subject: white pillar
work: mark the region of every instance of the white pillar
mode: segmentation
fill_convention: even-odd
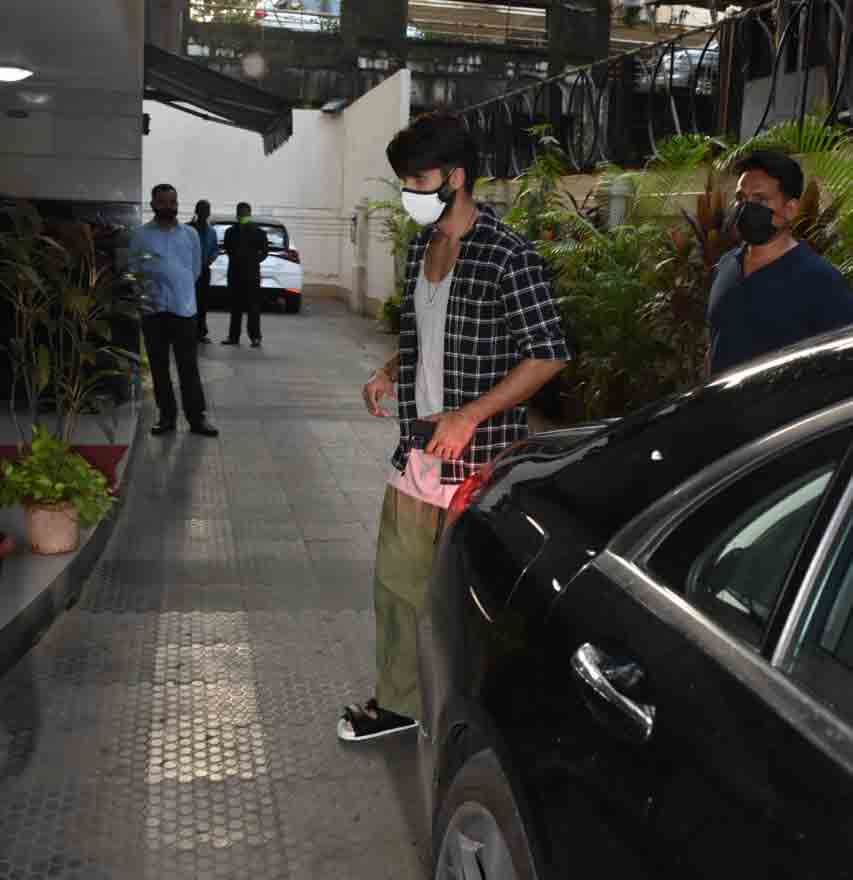
[[[353,282],[350,297],[349,305],[352,312],[360,315],[365,313],[367,294],[369,254],[369,227],[368,198],[363,198],[357,205],[352,218],[351,234],[353,246]]]
[[[624,222],[628,212],[628,202],[634,194],[634,187],[629,178],[622,176],[613,180],[609,187],[608,202],[608,228],[613,228],[620,225]]]

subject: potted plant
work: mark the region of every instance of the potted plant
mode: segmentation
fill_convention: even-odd
[[[2,462],[2,479],[0,483],[0,501],[4,505],[21,504],[25,510],[28,539],[34,553],[54,554],[72,551],[79,546],[80,527],[92,526],[108,513],[114,500],[109,490],[106,477],[78,454],[73,452],[67,443],[54,436],[43,426],[34,426],[32,444],[18,459]]]

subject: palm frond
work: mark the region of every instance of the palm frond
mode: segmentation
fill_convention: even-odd
[[[823,119],[809,114],[803,120],[802,125],[796,120],[783,121],[758,134],[723,154],[715,164],[720,171],[731,172],[739,161],[755,150],[762,149],[772,149],[791,154],[802,155],[829,154],[850,146],[852,137],[848,128],[838,125],[825,125]]]

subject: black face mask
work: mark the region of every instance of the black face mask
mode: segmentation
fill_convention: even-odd
[[[738,206],[735,210],[734,218],[737,229],[744,242],[751,245],[764,245],[773,239],[782,229],[773,225],[773,209],[759,203],[747,201]]]
[[[154,215],[158,220],[170,222],[177,218],[178,212],[176,209],[159,209],[154,211]]]

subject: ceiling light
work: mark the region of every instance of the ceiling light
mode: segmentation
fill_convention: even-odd
[[[33,70],[15,67],[0,66],[0,82],[18,82],[27,78],[33,75]]]
[[[39,93],[27,91],[22,91],[18,93],[20,99],[29,104],[38,105],[43,105],[49,103],[51,100],[51,95],[43,93]]]

